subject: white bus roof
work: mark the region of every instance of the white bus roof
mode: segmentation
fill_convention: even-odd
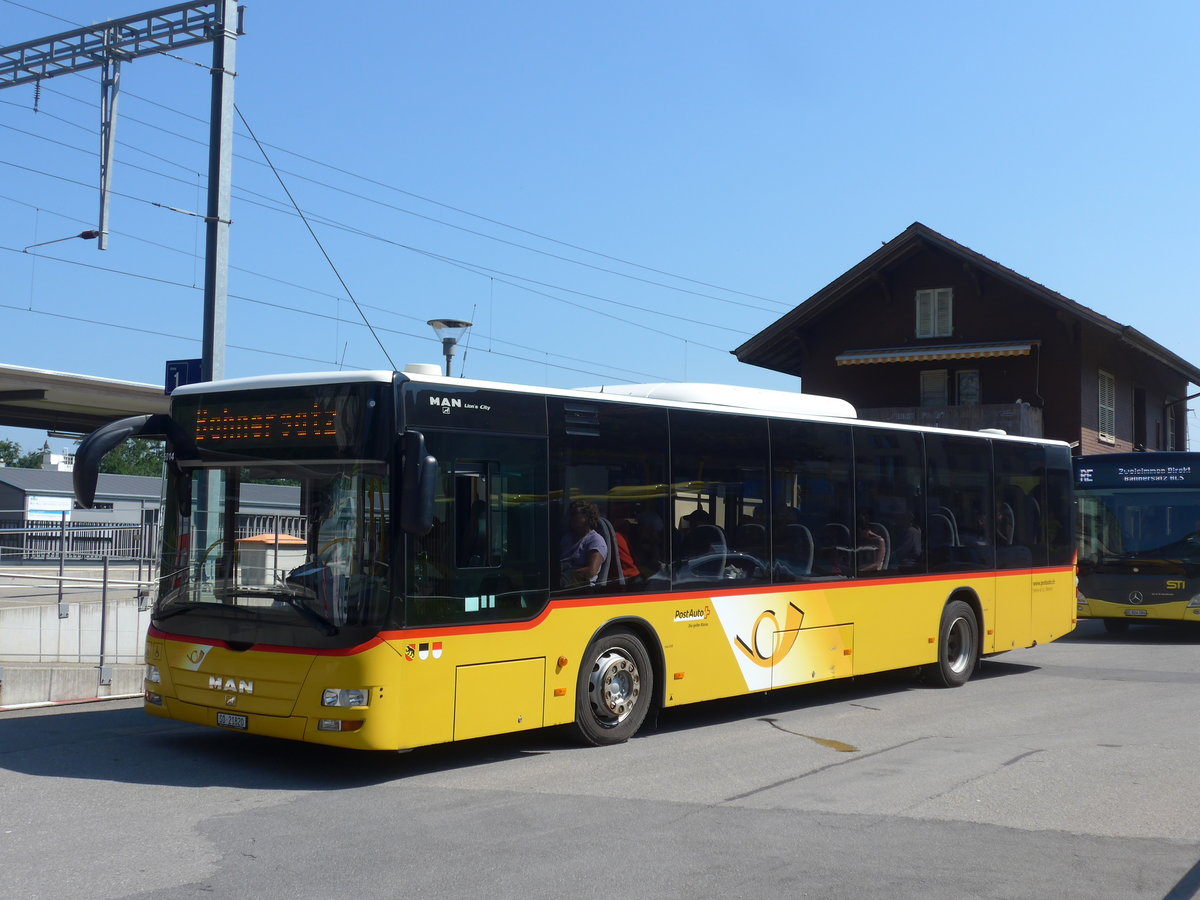
[[[581,389],[590,392],[639,398],[713,405],[739,409],[846,418],[854,418],[858,415],[853,405],[839,398],[766,389],[707,383],[657,383],[594,387]]]
[[[397,378],[415,383],[450,387],[509,391],[520,393],[594,399],[601,395],[617,402],[631,402],[716,411],[777,414],[788,417],[810,417],[840,421],[849,420],[861,425],[912,431],[931,431],[978,436],[979,432],[860,420],[853,405],[838,398],[757,388],[707,383],[673,383],[603,386],[574,389],[551,388],[438,375],[440,368],[429,364],[407,366],[401,373],[388,370],[363,370],[254,376],[188,385],[175,389],[172,397],[214,391],[251,390],[323,384],[374,382],[390,383]],[[1044,444],[1066,444],[1059,440],[998,434],[989,428],[987,434],[1013,441]]]

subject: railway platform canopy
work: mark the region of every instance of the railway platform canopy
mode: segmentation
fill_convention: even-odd
[[[168,411],[168,399],[162,386],[42,369],[0,364],[0,426],[28,428],[73,434],[89,433],[107,422],[128,416]]]

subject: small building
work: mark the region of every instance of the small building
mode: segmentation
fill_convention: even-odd
[[[99,474],[93,509],[81,509],[75,501],[71,471],[0,467],[0,557],[59,554],[59,534],[65,525],[69,527],[68,556],[130,555],[151,556],[156,538],[163,479],[157,477]],[[241,535],[281,532],[304,535],[305,522],[300,514],[300,487],[264,484],[242,484],[238,525]]]
[[[999,428],[1009,433],[1065,440],[1084,453],[1186,449],[1188,385],[1200,385],[1200,369],[1132,327],[1112,320],[916,222],[864,260],[731,352],[742,362],[802,377],[804,392],[840,397],[855,405],[861,418],[970,429]]]

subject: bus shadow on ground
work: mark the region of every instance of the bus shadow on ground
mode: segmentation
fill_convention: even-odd
[[[604,752],[581,748],[568,725],[422,748],[407,753],[354,751],[224,731],[149,717],[139,707],[59,709],[0,715],[0,783],[5,771],[33,777],[72,778],[174,787],[221,787],[266,790],[330,791],[363,787],[426,774],[574,750]],[[784,713],[850,703],[868,705],[889,695],[927,687],[915,670],[902,670],[664,709],[649,721],[635,740],[653,739],[655,735],[772,717]],[[986,660],[975,679],[988,679],[1033,671],[1037,667]]]

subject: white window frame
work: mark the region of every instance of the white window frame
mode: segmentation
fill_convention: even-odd
[[[1097,432],[1098,440],[1104,443],[1116,444],[1116,411],[1115,407],[1116,389],[1116,379],[1112,374],[1102,370],[1098,370],[1098,425]]]
[[[917,290],[915,297],[916,338],[942,337],[949,337],[953,335],[953,288],[948,288]]]

